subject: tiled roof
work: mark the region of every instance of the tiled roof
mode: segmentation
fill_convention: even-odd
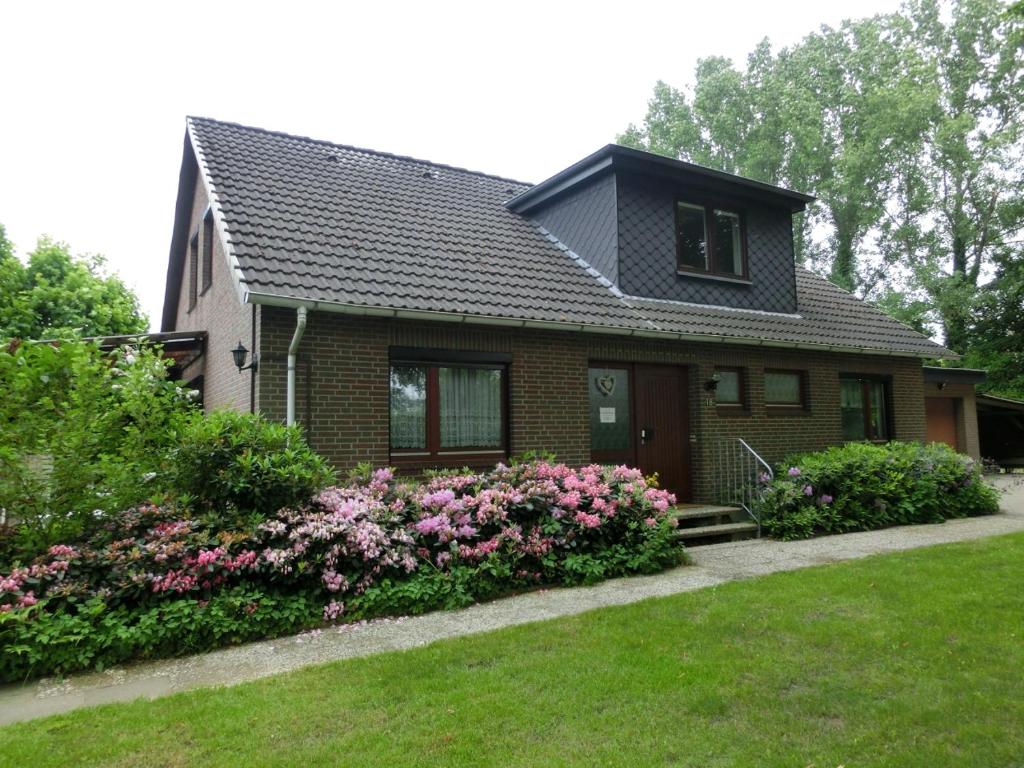
[[[577,258],[530,221],[507,209],[505,202],[528,189],[529,184],[434,163],[200,118],[189,118],[190,129],[248,299],[256,303],[316,302],[324,308],[351,311],[384,309],[400,314],[447,313],[469,322],[490,320],[585,327],[594,330],[722,338],[788,345],[807,344],[933,357],[951,354],[919,334],[809,272],[797,269],[799,317],[624,297]]]

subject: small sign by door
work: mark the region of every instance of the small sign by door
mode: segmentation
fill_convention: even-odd
[[[601,407],[599,411],[599,418],[601,423],[608,424],[612,424],[616,423],[616,407]]]

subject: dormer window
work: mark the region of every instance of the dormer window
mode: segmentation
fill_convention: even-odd
[[[735,279],[747,279],[746,251],[746,235],[743,216],[740,212],[711,204],[703,204],[687,201],[676,201],[677,269],[682,274],[703,274]]]

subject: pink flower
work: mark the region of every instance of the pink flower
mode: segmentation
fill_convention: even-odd
[[[574,520],[587,528],[595,528],[601,526],[601,520],[600,516],[580,511],[576,513]]]
[[[344,604],[332,600],[325,607],[323,613],[324,619],[327,621],[335,621],[344,611]]]
[[[413,527],[422,535],[437,534],[450,528],[450,521],[447,515],[440,514],[420,519]]]
[[[644,519],[643,523],[649,527],[657,527],[657,521],[654,517],[649,517]]]
[[[559,506],[569,510],[573,510],[579,507],[581,500],[581,492],[573,490],[559,495],[556,500]]]
[[[348,586],[348,582],[344,575],[338,573],[329,569],[322,574],[322,580],[325,586],[328,591],[337,592],[346,590]]]

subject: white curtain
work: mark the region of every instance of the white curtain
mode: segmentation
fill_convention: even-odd
[[[801,401],[801,382],[799,373],[792,373],[766,372],[764,376],[765,401],[772,404],[799,405]]]
[[[502,371],[498,369],[470,368],[442,368],[438,370],[439,378],[440,440],[442,449],[465,448],[500,448],[502,443]]]

